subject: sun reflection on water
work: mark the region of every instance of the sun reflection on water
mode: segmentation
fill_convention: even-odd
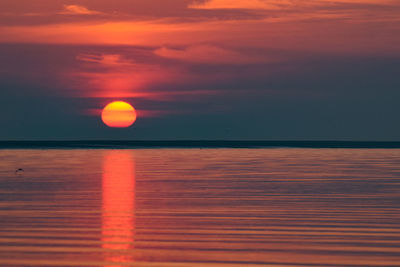
[[[133,257],[126,251],[133,248],[134,238],[135,220],[134,216],[135,210],[135,162],[134,157],[131,151],[115,150],[110,150],[105,153],[103,159],[102,205],[102,247],[105,251],[105,261],[109,263],[104,267],[121,266],[120,264],[133,261]]]

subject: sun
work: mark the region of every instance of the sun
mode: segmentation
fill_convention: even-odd
[[[128,103],[121,101],[115,101],[110,103],[103,109],[102,114],[102,120],[108,127],[119,128],[126,128],[131,126],[135,122],[137,117],[136,110]]]

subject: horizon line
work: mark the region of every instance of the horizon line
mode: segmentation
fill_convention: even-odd
[[[0,149],[58,149],[56,148],[94,149],[121,148],[119,149],[140,148],[278,148],[282,147],[295,148],[379,148],[400,148],[400,141],[370,141],[326,140],[85,140],[0,140]]]

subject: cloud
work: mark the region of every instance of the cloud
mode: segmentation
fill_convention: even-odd
[[[373,0],[314,0],[310,1],[288,0],[208,0],[204,2],[196,2],[189,5],[188,7],[194,9],[252,9],[256,10],[263,9],[271,10],[280,9],[285,9],[293,7],[299,7],[326,6],[332,6],[336,4],[362,4],[385,5],[395,5],[397,1],[389,0],[379,0],[381,1]]]
[[[179,42],[192,43],[194,38],[199,39],[204,39],[210,36],[210,32],[215,32],[223,26],[218,22],[213,21],[209,22],[185,23],[174,23],[169,20],[120,21],[119,22],[98,20],[90,23],[65,23],[44,25],[22,26],[8,26],[0,27],[0,43],[8,42],[37,43],[68,44],[83,44],[126,45],[158,45],[161,43]]]
[[[257,49],[270,50],[270,55],[274,54],[273,50],[288,50],[320,52],[346,52],[385,54],[398,54],[400,47],[398,43],[400,39],[398,35],[392,34],[398,29],[400,22],[398,15],[400,8],[367,7],[361,8],[358,4],[348,5],[332,5],[326,2],[326,9],[308,8],[307,4],[299,5],[297,11],[268,11],[265,17],[256,17],[252,19],[243,19],[233,16],[229,19],[218,19],[218,14],[233,12],[224,10],[216,12],[197,10],[190,10],[194,13],[213,13],[217,17],[206,20],[199,20],[193,19],[189,21],[169,18],[156,19],[148,18],[137,18],[137,20],[120,20],[116,21],[117,17],[101,19],[97,16],[83,16],[84,20],[88,17],[92,21],[82,21],[80,16],[76,16],[76,21],[63,17],[69,21],[62,23],[58,23],[6,26],[0,26],[0,43],[24,43],[70,45],[141,46],[156,49],[155,54],[161,57],[189,62],[212,63],[228,63],[260,61],[270,60],[261,53],[255,56]],[[86,61],[100,61],[104,64],[133,64],[111,55],[101,59],[98,55],[90,58],[86,56]],[[231,1],[238,5],[247,6],[243,1]],[[270,3],[279,3],[274,0]]]
[[[156,98],[158,94],[152,94],[149,88],[162,84],[164,85],[185,80],[185,76],[182,70],[176,70],[162,67],[156,64],[149,62],[147,63],[139,62],[129,59],[127,55],[112,53],[103,53],[93,54],[87,53],[85,54],[80,54],[75,58],[83,64],[77,70],[70,73],[70,77],[77,82],[78,90],[74,93],[78,96],[103,97],[111,98],[115,97],[146,98]],[[83,91],[78,89],[84,84],[85,90]]]
[[[155,54],[161,57],[173,59],[195,63],[218,64],[236,64],[255,63],[269,61],[264,58],[245,55],[235,51],[221,48],[216,46],[208,45],[193,45],[195,46],[190,46],[184,49],[175,49],[164,47],[158,49],[154,51]]]
[[[83,6],[77,5],[64,5],[64,11],[60,13],[62,14],[73,15],[90,15],[101,14],[101,12],[90,10],[87,8]]]
[[[205,2],[200,3],[196,3],[189,5],[189,8],[198,9],[279,9],[283,7],[293,5],[295,1],[289,0],[274,0],[270,1],[260,0],[238,0],[234,1],[230,0],[210,0]]]
[[[124,58],[119,54],[81,54],[77,56],[77,60],[86,62],[99,64],[106,67],[118,67],[135,66],[136,64],[132,61]]]

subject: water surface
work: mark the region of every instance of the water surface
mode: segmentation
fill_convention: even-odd
[[[0,150],[0,266],[205,266],[330,266],[400,266],[400,150],[370,149],[158,149],[114,150],[65,150]],[[23,168],[25,172],[15,173],[17,168]]]

